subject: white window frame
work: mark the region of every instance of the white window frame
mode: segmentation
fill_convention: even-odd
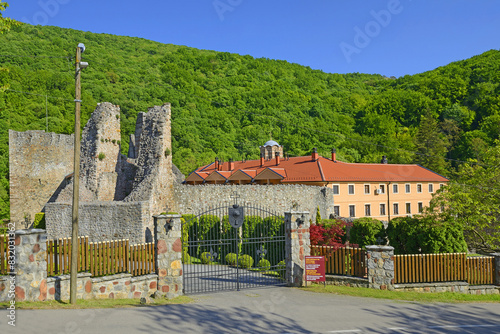
[[[356,206],[352,204],[349,204],[348,209],[349,207],[349,217],[356,217]],[[354,214],[355,215],[351,215],[351,208],[353,208]]]
[[[423,184],[419,183],[416,185],[416,189],[417,193],[422,193],[423,191],[422,185]],[[420,192],[419,190],[420,187]]]
[[[406,202],[405,205],[405,210],[406,214],[411,214],[411,202]]]
[[[355,195],[355,184],[348,184],[348,195]],[[352,187],[353,192],[351,194],[350,189],[351,185]]]
[[[340,217],[340,205],[334,205],[334,214],[335,214]],[[335,212],[336,210],[337,212],[337,213]]]
[[[379,212],[380,216],[385,216],[387,215],[386,210],[386,203],[379,203]],[[384,208],[382,213],[382,207]]]
[[[379,188],[377,189],[380,189],[381,193],[380,191],[381,194],[385,194],[386,189],[385,184],[379,184]]]
[[[434,187],[433,183],[429,183],[428,185],[428,189],[429,193],[434,193]]]
[[[393,203],[393,214],[395,215],[399,215],[399,203]],[[396,206],[397,210],[394,210],[395,206]]]
[[[364,193],[365,195],[369,195],[371,192],[371,188],[370,184],[364,184],[363,189],[364,189]],[[368,192],[366,191],[366,187],[368,187]]]
[[[423,211],[423,202],[419,202],[418,201],[417,206],[418,213],[422,213]]]
[[[364,204],[364,208],[365,210],[364,212],[366,217],[370,217],[372,216],[371,209],[371,204],[367,203],[368,204]],[[368,215],[367,212],[367,208],[368,210]]]
[[[340,184],[333,184],[332,187],[333,195],[340,195]],[[335,187],[337,187],[337,193],[335,193]]]
[[[407,194],[411,193],[411,185],[410,183],[406,183],[405,186],[405,193]]]
[[[398,184],[393,184],[393,190],[393,194],[397,194],[399,193],[399,189]],[[394,190],[395,188],[396,190],[395,192]]]

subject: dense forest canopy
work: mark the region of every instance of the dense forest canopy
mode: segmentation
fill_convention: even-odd
[[[0,218],[8,218],[8,128],[19,131],[36,130],[70,134],[74,130],[74,55],[77,44],[81,42],[87,47],[82,59],[90,64],[82,73],[82,128],[98,102],[110,102],[121,106],[122,153],[127,154],[129,136],[134,130],[137,113],[146,111],[149,106],[172,103],[172,129],[173,161],[185,175],[198,166],[210,162],[217,156],[222,159],[258,159],[259,148],[270,136],[284,146],[284,151],[293,156],[308,155],[315,146],[321,155],[328,156],[331,149],[336,147],[340,160],[352,162],[378,162],[386,154],[390,163],[419,163],[452,179],[460,162],[470,159],[483,160],[486,150],[494,145],[500,134],[500,50],[494,50],[420,74],[395,78],[366,74],[331,74],[288,62],[158,43],[144,39],[92,33],[54,27],[23,24],[0,36]]]

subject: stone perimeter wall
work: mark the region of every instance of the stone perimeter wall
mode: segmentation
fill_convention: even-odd
[[[133,277],[129,274],[119,274],[108,276],[92,278],[90,273],[83,273],[77,275],[77,299],[84,299],[125,298],[160,297],[173,298],[182,295],[183,283],[182,258],[181,227],[180,215],[154,216],[158,233],[155,235],[156,273],[147,275]],[[15,235],[15,266],[11,269],[14,274],[7,276],[0,276],[0,302],[9,301],[15,297],[15,301],[26,301],[65,300],[69,299],[70,291],[70,275],[47,277],[47,256],[46,245],[47,237],[45,230],[37,229],[31,230],[16,230]]]
[[[203,211],[211,205],[217,205],[223,202],[232,203],[235,201],[231,197],[236,192],[239,196],[238,201],[240,204],[247,203],[254,205],[259,205],[283,213],[292,210],[308,211],[310,214],[308,218],[315,222],[317,207],[320,207],[320,213],[323,218],[328,218],[333,212],[333,192],[331,188],[325,188],[317,186],[299,185],[217,185],[210,184],[198,185],[174,184],[174,202],[169,210],[177,212],[181,214],[195,214]]]
[[[64,181],[66,176],[72,172],[73,168],[74,136],[36,131],[20,132],[9,130],[9,171],[10,193],[10,221],[16,223],[16,228],[24,228],[24,222],[32,223],[36,213],[41,212],[44,206],[48,202]]]
[[[98,242],[111,240],[128,239],[133,243],[152,242],[154,230],[151,224],[151,215],[149,202],[100,202],[98,203],[83,203],[79,205],[79,236],[89,236],[89,241],[94,242]],[[72,231],[72,225],[67,222],[72,222],[72,205],[65,203],[48,203],[45,208],[46,212],[47,229],[48,239],[54,239],[64,237],[71,237]]]

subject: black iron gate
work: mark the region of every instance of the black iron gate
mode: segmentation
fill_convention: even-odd
[[[197,215],[183,215],[182,233],[183,247],[183,260],[184,294],[191,294],[227,290],[236,290],[266,286],[285,285],[285,240],[284,217],[263,207],[248,205],[241,205],[235,204],[212,207]]]

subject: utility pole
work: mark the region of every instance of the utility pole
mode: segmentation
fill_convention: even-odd
[[[80,163],[80,118],[81,96],[81,86],[80,75],[81,68],[85,68],[89,65],[81,61],[81,53],[85,50],[85,46],[81,43],[76,47],[75,68],[75,120],[74,143],[74,162],[73,185],[72,219],[72,238],[71,257],[70,280],[70,304],[76,304],[77,276],[78,252],[78,219],[79,197],[79,185]]]

